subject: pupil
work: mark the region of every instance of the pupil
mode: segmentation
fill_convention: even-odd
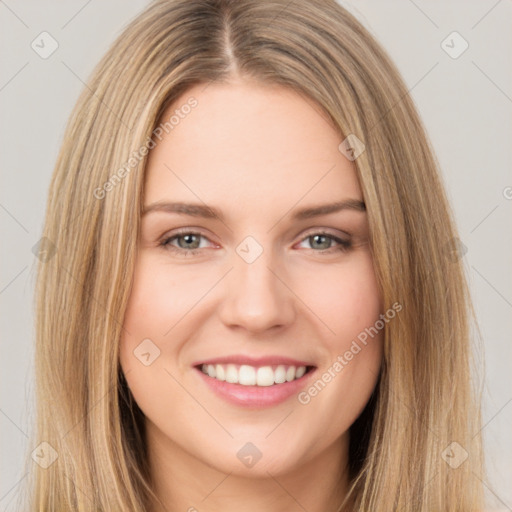
[[[315,240],[315,244],[318,239],[324,239],[324,247],[321,248],[329,248],[329,240],[323,235],[314,235],[313,238]],[[322,243],[320,240],[320,245],[322,245]],[[325,247],[325,244],[327,244],[327,247]]]
[[[188,244],[190,243],[194,244],[194,240],[193,240],[196,235],[190,234],[186,235],[185,234],[182,238],[185,240],[185,244],[188,246],[185,248],[191,248]],[[197,244],[197,240],[196,239],[196,243],[192,248],[195,248],[196,248]]]

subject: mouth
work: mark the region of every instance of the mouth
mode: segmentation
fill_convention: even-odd
[[[237,356],[201,362],[193,366],[200,378],[215,395],[222,398],[230,404],[243,407],[261,408],[276,405],[298,394],[307,384],[316,370],[316,366],[300,361],[283,358],[266,358],[258,360],[238,357]]]
[[[210,377],[219,381],[246,386],[268,387],[282,384],[300,379],[307,373],[311,372],[316,367],[307,365],[272,365],[260,366],[229,364],[203,364],[195,367]]]

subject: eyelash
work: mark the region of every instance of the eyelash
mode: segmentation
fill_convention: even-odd
[[[169,237],[163,238],[159,245],[165,249],[177,254],[179,254],[184,257],[195,255],[201,251],[201,248],[191,249],[189,250],[175,247],[171,245],[171,242],[186,235],[192,235],[207,238],[201,233],[187,230],[183,230],[176,233]],[[331,254],[334,252],[346,252],[352,247],[352,243],[350,241],[344,240],[326,231],[321,231],[317,232],[313,232],[305,236],[301,241],[301,242],[318,235],[323,236],[335,241],[339,245],[328,249],[318,250],[311,249],[313,252],[321,254]]]

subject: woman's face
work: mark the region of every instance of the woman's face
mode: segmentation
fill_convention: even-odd
[[[345,459],[349,427],[364,408],[376,383],[382,354],[381,332],[364,330],[378,323],[381,307],[368,240],[368,227],[362,194],[352,162],[338,149],[342,139],[313,102],[284,87],[235,82],[192,87],[164,115],[163,122],[176,115],[151,151],[147,168],[143,216],[135,272],[120,348],[121,365],[134,398],[146,417],[148,442],[153,452],[176,460],[188,458],[224,472],[259,476],[289,472],[328,453]],[[344,208],[318,214],[310,210],[340,202]]]

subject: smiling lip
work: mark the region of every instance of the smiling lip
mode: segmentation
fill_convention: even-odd
[[[230,364],[247,365],[256,367],[278,365],[309,366],[313,366],[311,362],[303,361],[286,357],[276,356],[267,356],[259,358],[248,357],[241,355],[230,355],[232,356],[219,357],[207,360],[203,360],[193,363],[193,366],[200,366],[203,364]]]
[[[273,406],[283,402],[303,389],[316,369],[311,363],[290,358],[277,356],[270,356],[259,358],[255,358],[237,355],[198,361],[193,365],[203,382],[218,396],[230,403],[239,407],[262,408]],[[302,376],[292,381],[268,386],[244,385],[222,381],[207,375],[201,370],[202,365],[217,365],[215,364],[225,365],[229,364],[240,365],[246,365],[257,367],[282,365],[299,367],[304,365],[308,371]]]

